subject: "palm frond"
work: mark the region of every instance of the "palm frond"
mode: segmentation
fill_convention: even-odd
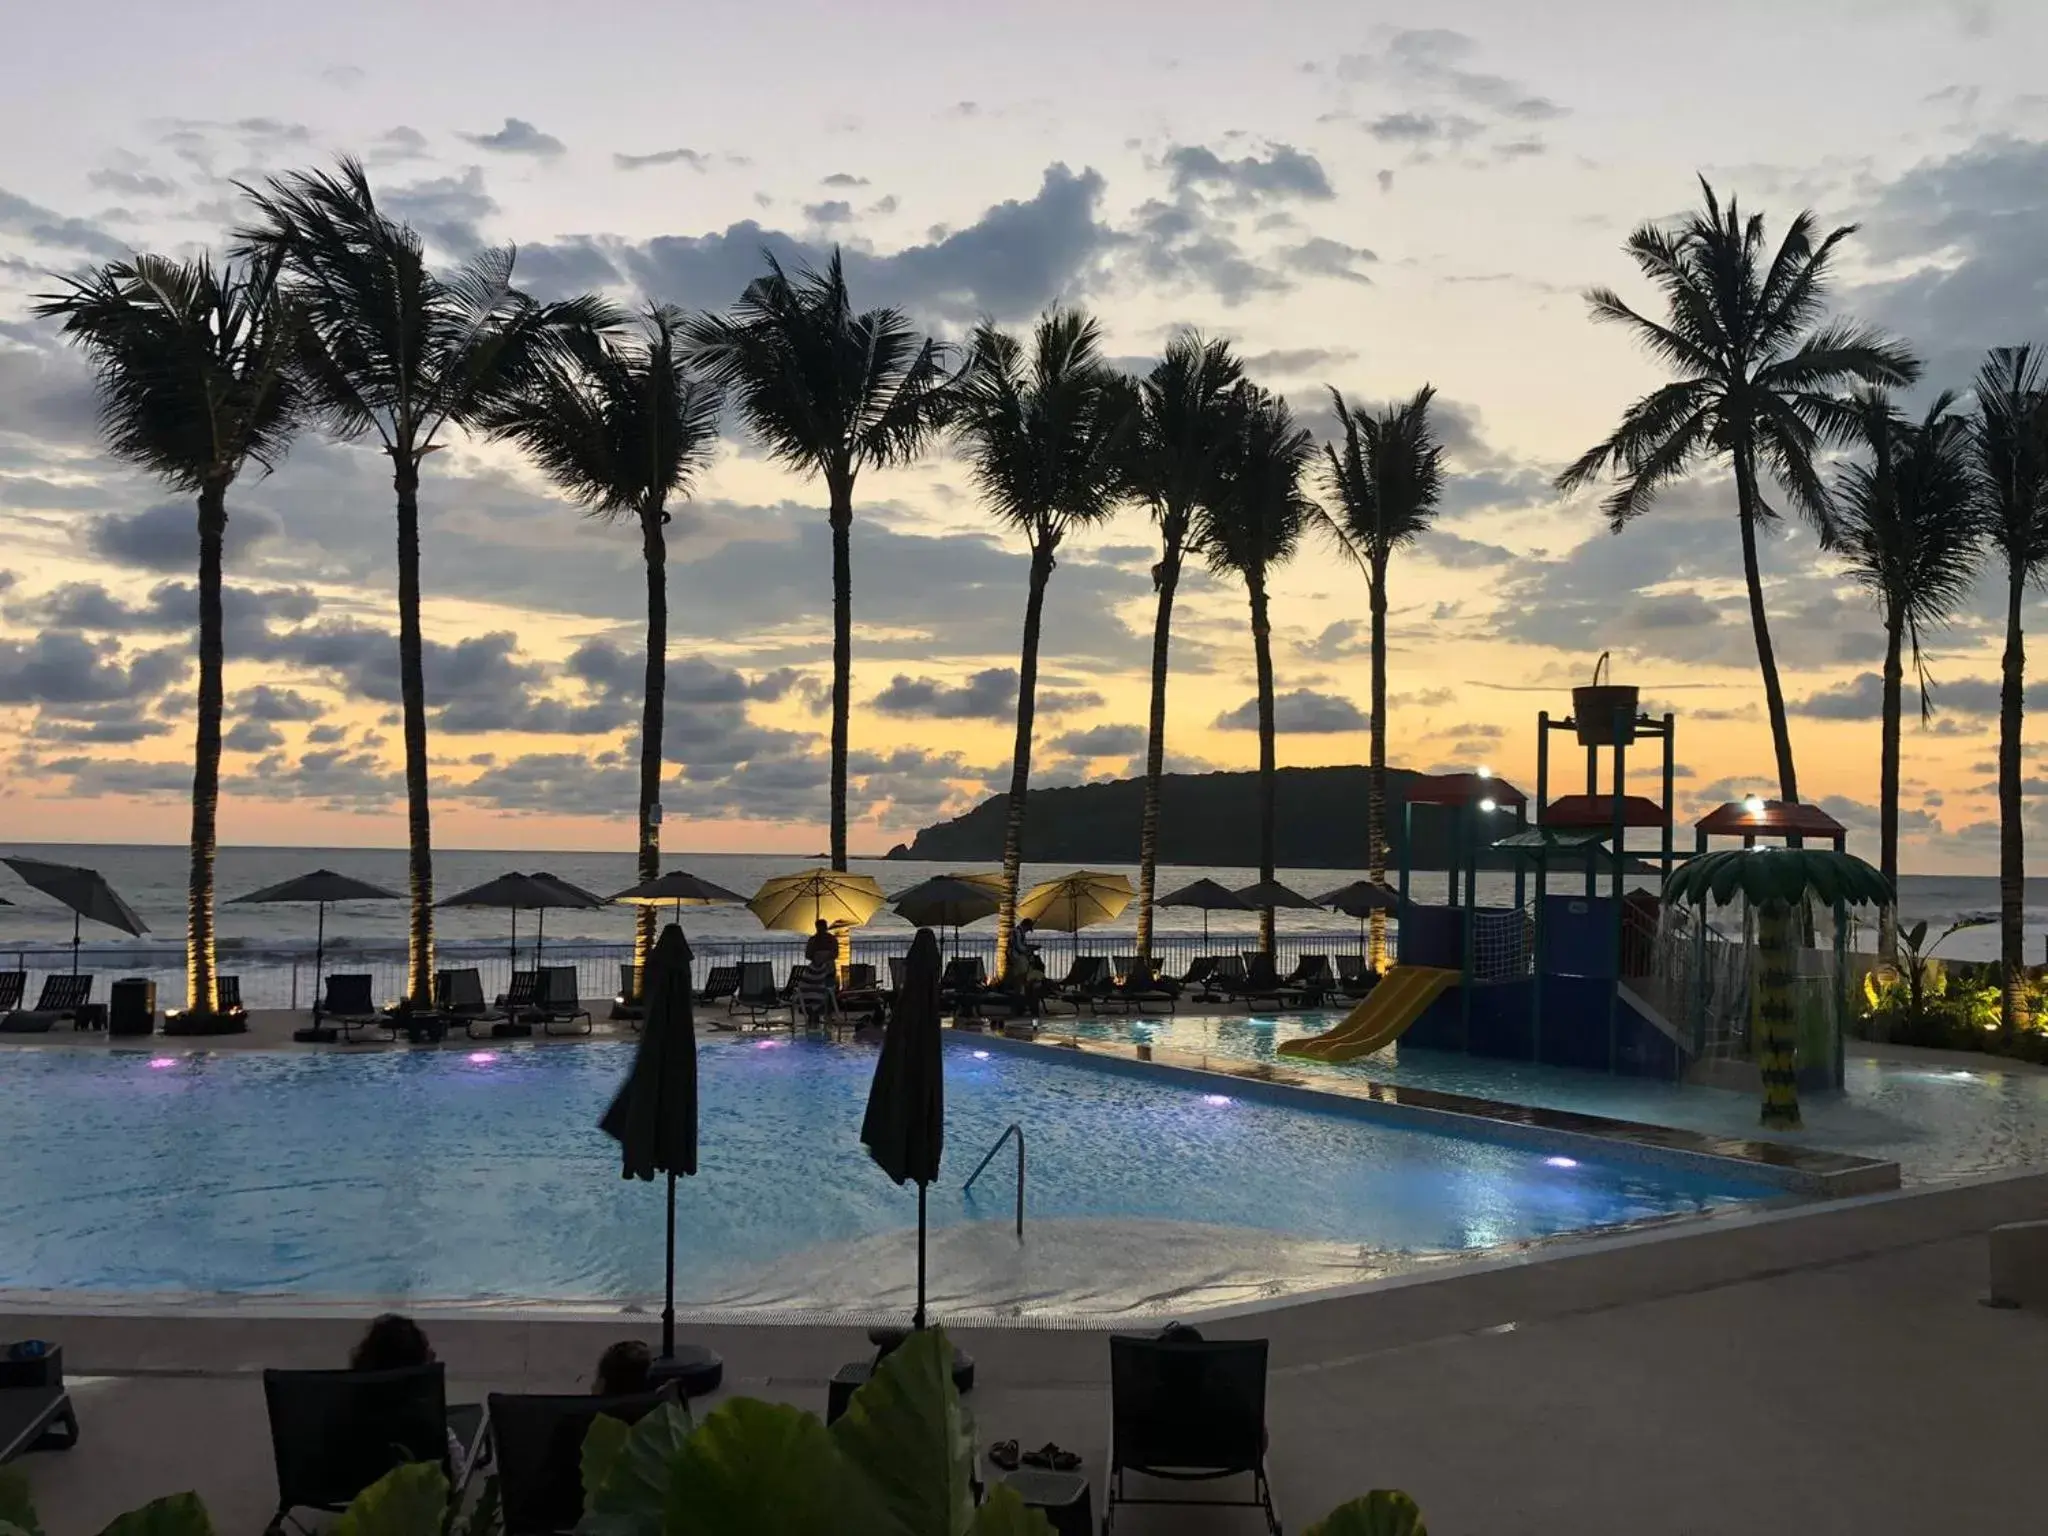
[[[1233,394],[1231,442],[1220,463],[1216,493],[1196,513],[1189,544],[1217,574],[1233,574],[1261,586],[1268,572],[1293,557],[1304,534],[1323,514],[1304,488],[1304,477],[1316,451],[1312,433],[1297,424],[1285,399],[1248,383],[1241,383]]]
[[[1414,540],[1433,523],[1443,490],[1443,452],[1429,415],[1434,389],[1426,385],[1407,401],[1387,406],[1377,413],[1351,410],[1336,390],[1329,391],[1345,439],[1341,453],[1333,446],[1326,447],[1322,478],[1324,490],[1340,509],[1333,524],[1370,564],[1381,565],[1399,547]]]

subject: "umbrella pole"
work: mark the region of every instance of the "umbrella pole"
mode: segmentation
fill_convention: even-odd
[[[74,910],[73,970],[72,975],[75,980],[79,973],[80,929],[80,915]]]
[[[662,1318],[662,1341],[661,1358],[666,1361],[674,1358],[675,1229],[676,1211],[676,1173],[670,1169],[667,1178],[667,1228],[665,1302]]]
[[[926,1327],[926,1217],[927,1185],[921,1179],[918,1184],[917,1288],[917,1297],[913,1320],[913,1329],[921,1331]]]
[[[314,997],[313,1018],[316,1028],[320,1023],[322,996],[322,973],[324,957],[324,913],[325,901],[316,903],[316,959],[313,983],[315,991]]]
[[[537,908],[536,936],[535,969],[537,975],[543,962],[545,907]]]

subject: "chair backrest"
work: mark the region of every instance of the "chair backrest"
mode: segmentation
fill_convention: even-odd
[[[1306,954],[1300,957],[1296,967],[1296,974],[1299,979],[1311,982],[1321,982],[1330,979],[1332,973],[1328,956],[1324,954]]]
[[[729,995],[736,990],[739,984],[739,967],[732,965],[714,965],[707,971],[701,994],[704,998],[712,1000]]]
[[[1265,1399],[1268,1344],[1264,1339],[1243,1341],[1166,1340],[1112,1335],[1110,1340],[1112,1388],[1112,1471],[1157,1469],[1219,1476],[1254,1470],[1262,1464],[1265,1430]]]
[[[904,988],[905,969],[907,961],[904,956],[888,956],[887,963],[890,981],[890,989],[895,992],[899,992]]]
[[[1137,956],[1133,955],[1118,955],[1111,958],[1111,970],[1117,978],[1128,978],[1139,969]]]
[[[1340,980],[1348,984],[1360,980],[1364,972],[1364,956],[1352,954],[1342,954],[1336,957],[1337,973]]]
[[[505,998],[507,1008],[520,1008],[531,1007],[536,1001],[539,982],[538,972],[531,970],[516,970],[512,973]]]
[[[849,963],[845,969],[844,986],[850,991],[865,991],[873,989],[876,984],[876,967],[870,963]]]
[[[1211,975],[1220,980],[1242,980],[1246,974],[1245,961],[1240,954],[1227,954],[1217,958]]]
[[[422,1365],[382,1371],[322,1370],[267,1370],[262,1373],[281,1508],[340,1509],[396,1465],[424,1460],[449,1468],[444,1367],[438,1361]]]
[[[19,1008],[25,995],[27,976],[25,971],[18,970],[9,972],[0,972],[0,1012]]]
[[[245,1011],[242,999],[239,975],[216,974],[216,1008],[221,1013]]]
[[[1076,962],[1076,969],[1082,972],[1079,985],[1094,987],[1111,984],[1113,980],[1109,957],[1098,955],[1080,957]]]
[[[489,1394],[487,1405],[499,1481],[504,1536],[548,1536],[572,1530],[583,1517],[582,1448],[592,1422],[602,1413],[632,1425],[664,1401],[675,1401],[673,1385],[659,1391],[626,1396]]]
[[[435,984],[435,999],[437,1008],[450,1013],[482,1013],[486,1005],[480,974],[478,968],[458,968],[438,971]]]
[[[580,984],[576,966],[547,966],[539,971],[538,999],[544,1007],[572,1009],[580,1006]]]
[[[66,975],[47,975],[37,1005],[39,1011],[70,1011],[83,1007],[89,1001],[93,979],[92,975]]]
[[[985,975],[980,957],[966,956],[957,956],[948,961],[941,982],[942,989],[953,990],[974,988],[981,985]],[[900,974],[897,979],[900,987],[901,981]]]
[[[1216,972],[1218,963],[1214,956],[1198,956],[1192,960],[1182,979],[1184,984],[1194,984],[1205,980]]]
[[[1277,983],[1278,975],[1271,955],[1258,951],[1240,952],[1239,959],[1244,979],[1250,984],[1263,985]]]
[[[324,1012],[342,1015],[370,1015],[375,1013],[372,974],[330,974],[326,979],[326,995],[323,1007]]]
[[[767,961],[745,961],[740,964],[738,995],[746,999],[772,999],[779,995],[774,980],[772,963]]]

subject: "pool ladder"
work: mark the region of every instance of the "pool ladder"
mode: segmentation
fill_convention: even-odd
[[[963,1185],[963,1195],[969,1193],[976,1181],[1007,1142],[1014,1137],[1016,1142],[1016,1191],[1015,1224],[1017,1237],[1021,1240],[1023,1233],[1026,1169],[1025,1137],[1020,1124],[1012,1122],[992,1146]]]

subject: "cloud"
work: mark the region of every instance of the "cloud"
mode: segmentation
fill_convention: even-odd
[[[805,218],[815,224],[834,224],[850,222],[853,216],[850,204],[843,200],[828,200],[805,205],[803,211]]]
[[[409,126],[401,124],[388,129],[373,142],[368,158],[371,163],[383,164],[418,158],[428,153],[429,141],[425,134]]]
[[[846,172],[835,172],[821,178],[821,185],[831,188],[846,189],[864,187],[870,184],[869,179]]]
[[[1335,195],[1325,170],[1315,156],[1283,143],[1270,144],[1263,152],[1227,160],[1204,145],[1173,145],[1163,158],[1173,192],[1197,190],[1216,194],[1242,206],[1269,200],[1329,201]]]
[[[1517,556],[1503,546],[1469,539],[1442,528],[1429,528],[1417,538],[1417,551],[1422,557],[1443,568],[1455,570],[1473,570],[1495,568],[1513,563]]]
[[[1286,378],[1308,378],[1317,376],[1329,369],[1356,360],[1357,351],[1346,348],[1304,347],[1287,349],[1277,349],[1244,355],[1243,362],[1247,373],[1257,376],[1276,376]]]
[[[93,554],[117,564],[159,571],[191,571],[197,567],[199,548],[196,514],[191,503],[161,503],[136,514],[109,514],[94,521],[86,531],[86,544]],[[254,546],[278,534],[280,521],[269,512],[231,509],[225,539],[225,560],[231,565],[247,555]]]
[[[0,187],[0,234],[13,235],[43,250],[117,260],[130,254],[130,247],[87,219],[63,216]]]
[[[899,674],[870,701],[870,707],[890,716],[944,719],[974,719],[998,721],[1013,718],[1016,709],[1018,678],[1014,668],[990,668],[973,674],[964,685],[950,686],[931,678]]]
[[[261,684],[238,695],[231,706],[231,713],[242,718],[268,722],[311,722],[319,720],[325,712],[322,704],[294,690]]]
[[[1379,257],[1370,249],[1352,246],[1326,237],[1312,237],[1305,241],[1282,250],[1278,258],[1291,269],[1306,275],[1332,277],[1363,284],[1370,284],[1372,280],[1360,267],[1376,263]]]
[[[1146,728],[1128,724],[1106,723],[1087,728],[1066,732],[1052,738],[1046,744],[1050,751],[1088,759],[1133,756],[1146,750],[1148,739]]]
[[[533,123],[523,119],[508,116],[498,130],[486,133],[461,133],[460,137],[477,147],[494,152],[549,158],[561,155],[566,148],[559,139],[538,129]]]
[[[93,171],[88,176],[88,183],[96,189],[115,193],[127,197],[160,198],[174,195],[180,190],[176,184],[161,177],[137,171],[117,168],[106,168]]]
[[[1496,159],[1506,161],[1541,157],[1548,153],[1548,144],[1539,137],[1529,137],[1499,143],[1493,146],[1491,152]]]
[[[1334,72],[1345,81],[1383,85],[1410,95],[1453,100],[1494,117],[1523,122],[1545,121],[1565,115],[1565,108],[1507,77],[1466,67],[1479,51],[1477,42],[1468,35],[1444,28],[1394,30],[1379,53],[1346,55],[1338,60]]]
[[[93,641],[73,630],[47,629],[27,640],[0,640],[0,704],[35,704],[59,707],[78,704],[102,704],[151,696],[184,675],[189,663],[177,648],[143,651],[124,657],[119,643],[109,640]]]
[[[390,213],[419,230],[429,241],[449,251],[466,255],[485,243],[480,224],[498,211],[499,206],[486,190],[482,169],[471,165],[458,175],[432,178],[386,189],[379,193],[379,201]]]
[[[257,754],[284,746],[285,736],[266,720],[246,718],[236,722],[223,736],[222,745],[228,751]]]
[[[1382,142],[1419,148],[1440,144],[1460,144],[1483,131],[1484,125],[1476,119],[1457,113],[1428,113],[1401,111],[1380,116],[1366,125],[1366,132]],[[1382,173],[1391,183],[1391,173]]]
[[[615,153],[612,158],[615,168],[630,171],[678,163],[682,163],[701,173],[708,168],[709,156],[696,150],[685,147],[677,147],[643,154]]]
[[[1369,718],[1345,698],[1304,688],[1277,695],[1274,701],[1274,718],[1276,731],[1292,734],[1331,734],[1369,729]],[[1216,728],[1226,730],[1256,730],[1259,724],[1257,702],[1256,696],[1235,708],[1218,715],[1213,723]]]

